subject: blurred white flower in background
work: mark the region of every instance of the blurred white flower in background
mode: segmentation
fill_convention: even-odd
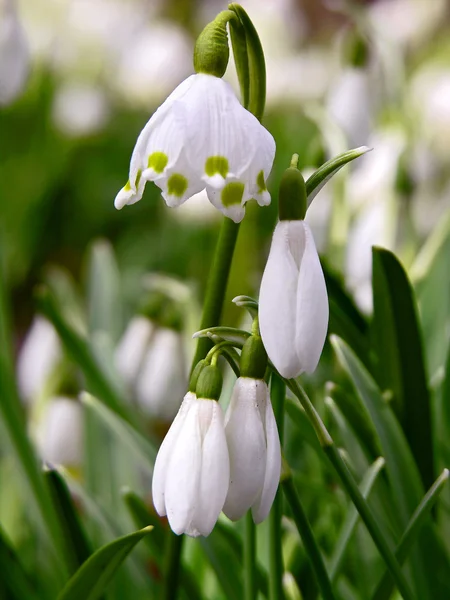
[[[407,99],[412,110],[412,114],[416,116],[420,129],[420,135],[431,145],[431,149],[444,161],[449,165],[450,145],[450,68],[431,63],[424,66],[415,73],[410,83]]]
[[[348,200],[354,212],[354,218],[349,234],[346,252],[345,274],[348,287],[354,293],[355,299],[362,310],[369,312],[372,307],[372,289],[371,285],[372,265],[372,246],[377,244],[393,251],[396,239],[398,208],[395,192],[395,183],[400,157],[406,146],[405,133],[397,129],[375,132],[369,142],[369,146],[375,149],[361,158],[350,175],[347,188]]]
[[[327,109],[330,115],[338,124],[344,132],[348,141],[349,147],[356,147],[367,144],[370,132],[373,125],[373,113],[374,91],[371,86],[369,73],[362,68],[347,66],[342,71],[330,90],[327,103]]]
[[[65,134],[69,136],[80,136],[92,134],[101,130],[107,122],[109,117],[109,110],[108,101],[106,95],[101,88],[92,85],[72,82],[65,82],[56,90],[53,102],[53,118],[56,126]]]
[[[0,0],[0,106],[4,106],[13,102],[22,91],[25,85],[29,71],[29,51],[27,39],[18,14],[15,0]]]
[[[187,384],[188,367],[183,337],[181,333],[167,327],[160,326],[143,316],[136,316],[130,322],[116,350],[115,359],[117,369],[130,389],[143,413],[149,416],[169,423],[176,415]]]
[[[36,401],[45,388],[46,383],[51,375],[57,364],[62,359],[62,350],[60,341],[53,326],[48,320],[43,317],[38,315],[34,319],[23,342],[18,356],[16,369],[19,392],[23,400],[29,405]]]
[[[81,404],[74,399],[61,396],[55,396],[48,400],[35,433],[37,447],[43,461],[56,465],[61,464],[67,467],[79,467],[82,461],[83,431],[83,409]]]

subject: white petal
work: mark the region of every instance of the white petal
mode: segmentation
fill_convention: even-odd
[[[41,316],[36,316],[33,321],[20,350],[17,363],[17,379],[20,392],[23,399],[27,402],[32,402],[42,391],[53,370],[56,366],[62,355],[61,345],[57,334],[53,326],[48,320]]]
[[[129,323],[117,347],[115,354],[115,364],[118,371],[128,385],[134,383],[142,363],[144,356],[144,352],[150,341],[151,336],[154,330],[154,325],[149,319],[142,316],[135,316]]]
[[[223,507],[227,493],[230,475],[230,467],[227,443],[225,436],[223,412],[218,402],[211,400],[199,399],[200,407],[200,412],[204,411],[210,415],[210,424],[202,444],[202,460],[198,500],[195,515],[190,529],[186,533],[193,536],[201,535],[206,536],[210,534],[216,522]]]
[[[230,485],[223,511],[232,520],[239,520],[253,504],[261,492],[263,486],[266,467],[266,442],[261,414],[265,413],[267,386],[264,381],[241,377],[236,381],[230,403],[227,411],[225,430],[230,457]]]
[[[295,334],[297,311],[298,264],[301,259],[301,249],[304,238],[303,221],[281,221],[276,226],[273,237],[269,256],[261,283],[259,303],[259,322],[262,339],[269,357],[282,376],[289,378],[299,375],[300,366],[295,344]]]
[[[195,394],[188,392],[185,396],[176,417],[160,447],[155,463],[152,482],[152,497],[155,508],[159,515],[163,517],[167,513],[166,508],[165,491],[170,459],[173,449],[192,403],[197,400]]]
[[[212,204],[226,216],[231,219],[236,223],[241,222],[245,215],[245,209],[243,200],[245,196],[245,186],[240,182],[232,181],[228,181],[226,185],[220,190],[215,190],[208,186],[207,191],[208,198]],[[228,203],[227,199],[234,200],[229,202]]]
[[[142,365],[136,380],[136,397],[139,405],[149,414],[162,420],[169,421],[173,419],[180,405],[180,399],[186,387],[185,358],[182,343],[182,338],[179,333],[171,329],[161,327],[156,329],[149,348],[143,359]]]
[[[281,454],[280,443],[277,426],[270,399],[268,388],[267,393],[265,419],[265,428],[267,444],[267,460],[263,488],[260,496],[252,507],[253,520],[257,524],[263,521],[267,516],[273,503],[277,490],[280,478],[281,468]]]
[[[167,515],[171,529],[177,534],[188,533],[195,514],[199,496],[202,452],[202,439],[199,421],[199,407],[198,400],[193,400],[183,423],[178,432],[177,438],[174,440],[168,462],[165,486],[165,504]]]
[[[301,372],[311,373],[316,369],[323,347],[326,338],[329,314],[328,299],[324,276],[311,231],[308,225],[304,222],[305,236],[305,248],[301,263],[298,282],[297,301],[297,318],[296,337],[295,341]]]

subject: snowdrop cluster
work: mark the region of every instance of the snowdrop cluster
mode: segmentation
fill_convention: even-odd
[[[279,436],[266,382],[262,378],[268,358],[263,359],[262,369],[255,371],[250,359],[251,369],[245,367],[245,355],[251,352],[251,345],[256,343],[262,347],[261,339],[252,337],[241,355],[241,376],[236,382],[225,418],[218,402],[222,385],[220,372],[216,366],[199,364],[192,377],[190,390],[185,397],[178,413],[161,447],[156,460],[152,488],[154,505],[159,515],[167,515],[172,530],[178,534],[185,533],[192,536],[207,536],[212,530],[222,510],[231,520],[238,520],[251,508],[255,523],[259,523],[267,517],[273,502],[278,486],[281,468],[281,456]],[[197,372],[200,367],[200,373],[196,382]]]

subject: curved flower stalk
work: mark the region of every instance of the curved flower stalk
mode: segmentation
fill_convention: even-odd
[[[280,479],[281,463],[280,441],[267,385],[264,380],[241,376],[235,383],[231,400],[225,418],[225,430],[230,459],[230,484],[223,511],[231,520],[238,520],[251,508],[254,522],[258,524],[266,518],[273,503]]]
[[[224,505],[229,483],[230,469],[228,451],[224,428],[223,412],[217,401],[222,385],[220,371],[214,366],[204,367],[198,378],[197,390],[200,397],[190,390],[185,396],[179,411],[161,446],[156,459],[152,485],[153,502],[156,510],[160,516],[167,515],[172,530],[177,534],[185,533],[193,537],[210,534]]]
[[[127,204],[132,204],[141,199],[146,181],[153,181],[162,191],[162,196],[169,207],[179,206],[192,196],[205,188],[209,199],[221,212],[236,222],[240,222],[244,218],[246,201],[253,198],[262,206],[270,203],[270,196],[265,183],[271,169],[275,153],[275,140],[255,117],[240,104],[230,85],[218,77],[203,72],[192,75],[180,84],[151,118],[139,136],[131,159],[129,180],[116,196],[115,205],[119,210]]]

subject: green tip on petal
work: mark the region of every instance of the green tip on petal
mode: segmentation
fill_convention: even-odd
[[[137,189],[141,178],[142,172],[142,171],[140,168],[137,172],[135,185]]]
[[[125,190],[123,191],[129,192],[127,191],[131,191],[131,185],[129,180],[128,180],[125,185],[123,189]]]
[[[178,197],[182,197],[186,191],[188,187],[188,181],[186,177],[181,174],[175,173],[169,177],[167,184],[168,188],[168,194]]]
[[[205,163],[205,172],[208,177],[211,177],[217,174],[221,175],[225,179],[229,170],[229,166],[227,158],[220,156],[212,156],[208,157]]]
[[[240,204],[243,196],[245,185],[239,182],[229,182],[223,189],[221,193],[221,198],[222,204],[226,207],[233,205]]]
[[[168,157],[165,153],[157,151],[151,154],[148,159],[148,168],[152,169],[157,173],[162,173],[167,165],[168,163]]]
[[[261,170],[258,174],[256,181],[258,188],[258,193],[262,193],[268,190],[267,189],[266,183],[264,177],[264,172]]]

